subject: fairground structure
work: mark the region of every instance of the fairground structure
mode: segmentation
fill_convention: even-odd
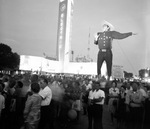
[[[37,71],[51,73],[64,73],[75,74],[79,74],[96,75],[97,73],[97,63],[95,62],[70,62],[71,44],[72,25],[73,13],[74,1],[72,0],[60,0],[59,5],[58,25],[57,36],[56,59],[57,60],[53,60],[47,59],[43,57],[29,56],[25,55],[21,55],[20,62],[20,70]],[[123,68],[124,67],[115,65],[112,69],[112,73],[115,78],[123,78]],[[102,68],[101,67],[102,75],[106,76],[107,75],[106,64],[104,61]]]

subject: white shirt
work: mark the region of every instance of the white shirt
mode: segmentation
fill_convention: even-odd
[[[5,87],[4,88],[5,91],[8,91],[9,83],[8,82],[4,82]]]
[[[89,97],[87,98],[92,99],[99,99],[97,98],[101,97],[105,98],[105,94],[104,91],[103,91],[99,89],[98,91],[94,90],[96,91],[90,91],[89,93]],[[101,102],[97,102],[96,104],[104,105],[102,104],[104,104],[104,100],[103,98]]]
[[[91,100],[93,99],[93,95],[94,91],[91,90],[89,93],[88,99],[92,99]]]
[[[42,98],[41,106],[48,106],[50,104],[52,97],[52,93],[51,89],[47,86],[39,92],[39,94]]]
[[[86,85],[86,90],[92,89],[92,85],[89,83],[90,84]]]
[[[103,105],[104,103],[105,94],[104,91],[99,89],[97,92],[96,89],[93,95],[93,98],[98,99],[99,97],[103,97],[102,101],[100,102],[96,102],[96,104],[98,104]]]

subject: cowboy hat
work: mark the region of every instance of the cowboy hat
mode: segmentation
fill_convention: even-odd
[[[113,31],[115,29],[113,25],[107,21],[105,19],[102,23],[102,26],[106,25],[110,27],[110,31]]]

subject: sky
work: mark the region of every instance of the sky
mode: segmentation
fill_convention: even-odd
[[[101,24],[103,20],[110,22],[115,28],[115,30],[121,33],[132,32],[137,34],[122,40],[113,40],[112,46],[113,56],[113,64],[123,66],[124,70],[128,72],[131,72],[137,75],[139,70],[145,68],[150,67],[150,58],[148,57],[150,54],[150,44],[149,46],[150,38],[149,36],[150,32],[150,4],[149,0],[74,0],[74,6],[72,26],[72,33],[71,48],[74,52],[74,58],[78,56],[78,55],[85,56],[89,55],[96,63],[97,60],[98,46],[94,45],[94,33],[102,31]],[[28,55],[39,56],[44,57],[43,53],[46,53],[46,55],[54,57],[56,56],[57,32],[58,24],[58,20],[59,0],[0,0],[0,42],[8,45],[11,47],[13,52],[16,52],[20,55]],[[89,46],[91,51],[86,50]]]

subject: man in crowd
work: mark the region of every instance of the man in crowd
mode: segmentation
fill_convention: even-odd
[[[92,129],[93,126],[93,129],[103,129],[102,122],[103,107],[104,103],[105,96],[105,92],[102,90],[100,88],[99,82],[94,82],[92,86],[93,86],[92,90],[89,93],[89,98],[90,112],[89,127],[89,129]]]
[[[45,78],[41,78],[40,80],[41,92],[40,90],[39,94],[42,98],[41,107],[41,116],[39,125],[39,129],[45,129],[45,128],[48,124],[49,128],[50,129],[54,128],[53,127],[52,113],[51,108],[51,104],[50,106],[52,97],[52,92],[48,85],[48,80]]]
[[[127,104],[127,111],[129,111],[129,115],[130,121],[127,122],[129,122],[128,124],[129,128],[134,129],[141,129],[142,127],[142,121],[143,115],[142,117],[143,111],[142,105],[143,101],[143,97],[142,93],[138,90],[138,83],[136,82],[132,82],[131,85],[133,90],[127,93],[126,99],[125,103]]]

